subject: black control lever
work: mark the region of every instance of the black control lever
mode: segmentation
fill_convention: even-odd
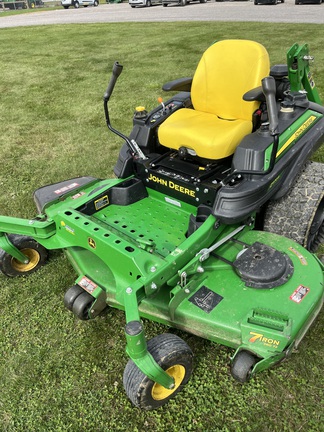
[[[145,155],[139,146],[134,139],[129,138],[121,132],[117,130],[112,126],[110,122],[108,106],[108,102],[112,93],[118,78],[122,71],[123,67],[116,61],[113,66],[112,75],[108,84],[108,86],[103,98],[104,102],[104,109],[107,127],[114,133],[121,138],[124,139],[131,152],[133,156],[144,160],[147,159]]]
[[[276,135],[279,133],[278,128],[278,116],[276,100],[276,85],[275,80],[271,75],[262,79],[262,89],[266,99],[268,113],[269,121],[269,131],[271,135]]]
[[[108,86],[104,95],[104,100],[107,101],[109,100],[115,86],[117,80],[121,73],[123,69],[123,66],[121,65],[116,61],[113,66],[112,75],[108,84]]]

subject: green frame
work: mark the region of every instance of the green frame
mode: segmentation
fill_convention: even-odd
[[[0,248],[19,261],[25,263],[29,260],[11,241],[8,234],[26,235],[33,238],[48,250],[64,249],[77,274],[76,283],[93,297],[93,303],[88,313],[88,318],[96,318],[108,305],[125,311],[126,320],[125,333],[128,355],[147,377],[168,389],[173,389],[174,381],[157,363],[148,351],[141,318],[146,318],[196,334],[212,341],[230,346],[236,350],[233,359],[244,349],[259,358],[252,371],[252,375],[282,360],[297,346],[323,305],[323,264],[313,255],[294,242],[269,233],[254,231],[254,214],[241,224],[224,225],[211,214],[190,236],[186,236],[187,223],[191,215],[196,216],[197,207],[178,199],[167,200],[164,194],[148,187],[144,188],[147,194],[127,206],[109,203],[109,192],[128,179],[94,180],[82,186],[72,188],[56,199],[50,200],[35,219],[28,220],[0,215]],[[260,242],[279,251],[294,263],[294,271],[281,286],[268,289],[256,290],[246,285],[241,279],[233,264],[237,257],[256,242]],[[295,44],[287,54],[289,76],[292,91],[306,90],[311,101],[321,103],[309,69],[308,47]],[[281,156],[293,141],[294,134],[314,115],[314,121],[322,116],[309,110],[283,138],[277,157]],[[294,302],[294,292],[306,291],[299,302]],[[82,210],[90,204],[93,211],[86,213]],[[207,292],[206,297],[199,297],[201,292]]]

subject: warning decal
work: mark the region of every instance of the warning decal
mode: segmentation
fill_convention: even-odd
[[[202,286],[193,296],[189,298],[189,301],[204,311],[204,312],[209,313],[223,300],[222,296],[214,292],[205,286]]]
[[[86,277],[84,276],[78,283],[78,285],[89,293],[92,294],[95,289],[96,289],[98,285],[97,285],[92,281]]]
[[[80,185],[77,183],[72,183],[70,184],[65,186],[61,188],[54,191],[54,193],[58,195],[69,191],[70,190],[75,188]]]
[[[310,289],[302,285],[300,285],[294,292],[290,297],[290,299],[297,303],[300,303],[310,290]]]
[[[106,195],[100,198],[95,201],[94,200],[95,208],[97,211],[106,206],[110,204],[109,203],[108,195]]]

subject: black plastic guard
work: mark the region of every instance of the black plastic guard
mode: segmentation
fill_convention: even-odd
[[[81,177],[75,178],[52,184],[44,186],[36,190],[33,195],[34,201],[36,205],[38,212],[41,213],[43,212],[47,204],[51,203],[58,200],[67,194],[72,192],[76,193],[78,189],[95,182],[99,179],[92,177],[88,177]]]
[[[213,215],[217,217],[222,223],[229,224],[240,223],[253,213],[259,210],[267,201],[278,199],[287,193],[302,169],[304,165],[311,156],[320,146],[324,141],[324,116],[307,133],[282,157],[277,161],[273,169],[270,173],[263,175],[250,175],[243,174],[243,179],[240,183],[233,186],[229,185],[223,186],[219,191],[216,197],[213,207]]]

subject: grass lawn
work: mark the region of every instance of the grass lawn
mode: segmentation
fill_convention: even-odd
[[[195,351],[195,370],[187,387],[165,407],[153,412],[142,412],[132,406],[123,391],[122,376],[126,362],[123,312],[112,310],[107,316],[88,322],[77,321],[64,307],[62,300],[66,289],[74,283],[75,274],[62,253],[53,253],[48,264],[39,271],[27,278],[8,279],[0,274],[0,430],[5,432],[158,431],[169,432],[264,431],[320,431],[323,427],[323,314],[317,319],[298,349],[289,360],[270,370],[261,373],[246,385],[240,385],[229,376],[229,360],[232,350],[177,331]],[[0,178],[0,214],[33,218],[35,212],[32,196],[34,190],[43,185],[82,175],[110,177],[122,141],[107,131],[103,117],[102,100],[114,60],[125,66],[110,103],[112,125],[127,134],[131,131],[134,106],[145,105],[148,110],[156,106],[158,96],[169,97],[160,90],[163,83],[175,78],[192,75],[202,53],[215,39],[244,38],[256,40],[264,44],[268,50],[273,63],[284,63],[286,50],[295,42],[307,42],[315,59],[312,71],[321,95],[324,100],[324,78],[323,25],[200,22],[188,23],[168,23],[77,25],[1,29],[0,86],[0,106],[1,120],[0,151],[2,163]],[[149,338],[168,330],[161,325],[145,322],[146,333]],[[324,162],[324,149],[314,154],[314,159]]]

